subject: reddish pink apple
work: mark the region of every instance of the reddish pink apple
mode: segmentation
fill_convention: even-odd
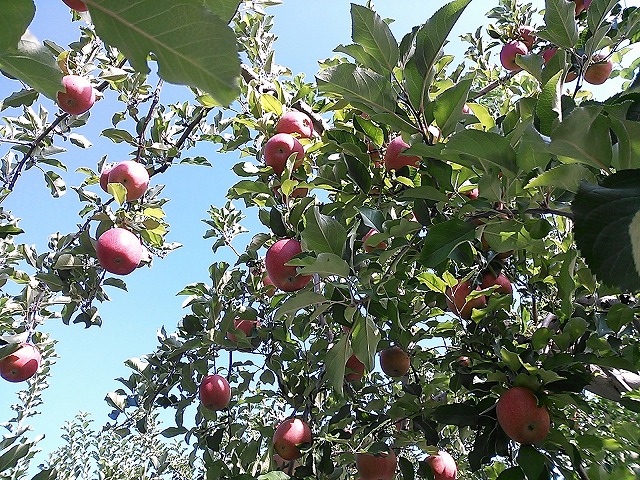
[[[270,297],[272,297],[276,292],[276,287],[271,279],[267,273],[265,272],[262,277],[262,286],[266,295]]]
[[[302,112],[295,110],[291,110],[282,115],[278,121],[276,127],[277,133],[297,134],[304,138],[312,138],[314,130],[313,124],[309,116]]]
[[[471,110],[470,106],[465,103],[462,108],[462,112],[463,114],[472,115],[473,113],[472,108]]]
[[[96,251],[99,263],[108,272],[120,275],[126,275],[134,271],[139,265],[143,255],[143,248],[138,237],[130,231],[126,229],[117,227],[106,231],[98,238],[96,246]]]
[[[72,9],[78,12],[84,12],[88,10],[87,6],[83,1],[79,0],[62,0],[64,3]]]
[[[481,290],[496,285],[500,286],[494,291],[500,294],[505,294],[512,295],[512,285],[508,278],[501,272],[497,277],[491,272],[486,272],[483,276],[481,286],[480,284]]]
[[[476,187],[471,190],[468,190],[462,194],[466,196],[471,200],[474,200],[478,198],[479,196],[479,189]]]
[[[41,354],[36,346],[28,343],[24,343],[19,346],[17,350],[0,360],[0,376],[4,379],[10,382],[22,382],[32,377],[37,371],[41,363]]]
[[[388,244],[384,241],[379,242],[377,245],[370,245],[366,243],[367,239],[376,234],[379,233],[375,228],[372,228],[363,236],[362,241],[364,246],[364,250],[369,254],[375,250],[383,250],[387,248]]]
[[[536,40],[536,35],[534,34],[535,28],[531,26],[526,25],[524,26],[520,26],[517,31],[518,35],[520,39],[526,46],[530,50],[533,46]]]
[[[435,480],[455,480],[457,477],[457,465],[454,459],[448,452],[441,451],[436,455],[432,455],[428,457],[426,461],[431,467],[433,471]]]
[[[265,261],[267,273],[274,285],[284,291],[290,292],[299,290],[303,288],[308,284],[312,277],[311,275],[299,275],[297,272],[297,267],[285,265],[288,262],[295,256],[302,252],[301,243],[295,239],[280,239],[267,250]]]
[[[234,329],[244,332],[245,336],[249,337],[254,334],[256,329],[260,326],[260,322],[257,320],[236,319],[234,322]],[[227,338],[232,342],[237,342],[238,340],[237,336],[231,332],[227,332]]]
[[[60,108],[67,113],[75,115],[79,115],[84,113],[90,109],[94,104],[96,99],[95,91],[89,79],[76,75],[66,75],[61,79],[65,90],[57,93],[57,102]]]
[[[559,48],[555,47],[550,47],[545,49],[544,49],[541,54],[543,58],[545,63],[548,63],[556,54]]]
[[[602,57],[596,57],[591,65],[589,65],[584,74],[584,80],[588,83],[595,85],[601,85],[609,78],[613,69],[613,62],[609,59],[605,60],[601,60]]]
[[[347,361],[345,365],[346,369],[345,379],[350,382],[360,380],[364,376],[365,366],[353,353]]]
[[[301,446],[312,443],[312,433],[307,423],[300,419],[296,418],[290,418],[279,424],[275,431],[273,438],[273,444],[275,453],[285,460],[294,460],[302,456],[300,449]]]
[[[514,40],[505,44],[502,48],[500,54],[500,60],[503,67],[508,70],[515,72],[522,70],[520,66],[516,64],[515,60],[517,55],[525,55],[529,53],[526,44],[520,41]]]
[[[100,176],[99,184],[104,191],[108,193],[108,178],[113,166],[103,166]]]
[[[110,172],[108,178],[108,183],[119,183],[125,186],[127,193],[126,197],[127,201],[132,201],[141,198],[147,190],[150,179],[148,172],[144,166],[136,161],[131,160],[122,162],[113,167]]]
[[[365,453],[360,453],[356,454],[356,467],[361,480],[392,480],[395,476],[395,472],[397,465],[397,458],[393,449],[389,449],[388,453],[373,454]]]
[[[580,15],[583,11],[587,10],[592,2],[592,0],[575,0],[575,16],[576,16]]]
[[[474,308],[482,308],[486,306],[486,299],[484,295],[478,297],[473,299],[467,300],[467,297],[473,289],[470,280],[466,280],[453,287],[447,287],[445,294],[446,302],[449,310],[461,318],[466,319],[470,319]],[[476,290],[480,290],[480,288],[476,286]]]
[[[501,395],[497,403],[496,410],[498,422],[506,434],[513,440],[522,444],[533,444],[538,443],[545,439],[550,429],[550,415],[546,406],[539,406],[537,398],[532,391],[524,387],[512,387]]]
[[[264,156],[266,165],[271,166],[277,175],[281,175],[286,165],[287,160],[292,154],[296,154],[294,166],[294,170],[298,168],[302,165],[304,158],[304,149],[301,143],[289,133],[278,133],[269,139],[264,146]]]
[[[223,377],[217,374],[213,374],[203,378],[199,387],[199,397],[201,402],[204,407],[210,410],[221,410],[227,407],[231,398],[231,389],[227,380]]]
[[[410,166],[417,167],[421,161],[421,157],[410,155],[403,155],[402,152],[410,146],[403,140],[401,136],[397,136],[389,142],[384,155],[384,166],[387,171],[394,170],[398,170],[405,166]]]

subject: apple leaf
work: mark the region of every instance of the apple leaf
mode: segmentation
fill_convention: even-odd
[[[14,49],[18,44],[21,38],[32,21],[35,14],[35,6],[32,0],[0,0],[0,11],[2,11],[0,18],[0,53],[4,53]]]
[[[10,107],[31,106],[35,101],[38,97],[38,92],[32,89],[23,89],[13,93],[2,101],[0,104],[0,111],[4,110],[5,108]]]
[[[611,128],[617,138],[617,144],[616,157],[613,162],[617,169],[631,169],[640,167],[640,123],[626,119],[631,102],[625,102],[624,104],[611,106],[605,106],[605,111],[610,114],[608,117],[611,123]]]
[[[332,275],[337,275],[343,277],[347,277],[349,274],[349,266],[345,260],[335,254],[323,252],[318,254],[318,258],[308,257],[303,260],[311,259],[312,263],[306,265],[297,272],[304,275],[316,273],[324,277]],[[294,261],[286,263],[288,265],[295,264]]]
[[[230,22],[237,11],[240,4],[242,3],[241,0],[204,0],[204,4],[209,10],[228,23]]]
[[[595,175],[586,167],[580,164],[563,164],[556,166],[532,179],[525,188],[549,186],[554,187],[558,187],[574,193],[578,191],[578,188],[581,182],[586,181],[592,183],[596,182]]]
[[[24,232],[25,231],[18,227],[11,225],[4,225],[0,226],[0,239],[4,239],[10,236],[12,236],[24,233]]]
[[[521,445],[518,453],[517,462],[525,474],[527,479],[536,479],[549,478],[549,474],[546,462],[548,461],[546,457],[532,446],[530,445]]]
[[[546,28],[538,32],[536,35],[542,38],[548,40],[555,45],[568,49],[573,48],[578,41],[579,36],[575,19],[575,3],[564,0],[545,0],[545,12],[544,19]]]
[[[577,245],[586,260],[589,267],[600,280],[609,285],[632,291],[640,289],[640,169],[621,171],[607,177],[598,185],[586,183],[581,185],[572,203],[572,209],[574,217],[574,233]]]
[[[223,105],[228,105],[233,102],[239,93],[240,62],[235,34],[224,19],[208,8],[202,1],[188,0],[134,0],[124,3],[118,0],[86,0],[87,4],[98,35],[107,42],[115,46],[125,55],[136,70],[143,73],[149,72],[148,57],[152,53],[158,62],[158,75],[169,83],[183,84],[198,88],[206,92]],[[227,7],[222,6],[221,11],[228,13]]]
[[[562,121],[562,108],[561,103],[564,71],[560,70],[543,85],[541,93],[536,104],[536,114],[540,121],[540,132],[545,135],[550,135],[556,121]]]
[[[509,139],[500,135],[494,133],[471,129],[461,131],[455,134],[450,138],[441,154],[450,160],[463,166],[474,167],[481,166],[486,172],[492,167],[497,167],[502,171],[517,172],[516,159],[516,153],[510,143]]]
[[[311,305],[324,303],[328,300],[322,295],[308,290],[297,293],[289,298],[279,307],[274,316],[275,320],[282,318],[284,315],[296,312]]]
[[[352,30],[352,39],[356,44],[361,46],[368,55],[376,61],[369,65],[364,65],[384,75],[389,75],[397,64],[399,56],[399,48],[396,40],[386,22],[375,12],[363,6],[351,3]],[[373,68],[379,66],[384,67],[381,69]]]
[[[483,231],[483,235],[492,250],[499,253],[505,252],[512,250],[526,248],[532,252],[538,252],[542,253],[544,250],[544,245],[542,241],[533,239],[529,233],[524,223],[513,220],[502,220],[498,221],[493,221],[485,225]]]
[[[331,217],[321,214],[318,208],[314,208],[306,213],[306,226],[302,233],[302,241],[303,249],[315,251],[317,253],[332,253],[340,257],[342,256],[346,243],[347,237],[347,233],[343,226],[337,221]]]
[[[469,426],[470,427],[477,425],[479,418],[479,413],[475,407],[471,405],[463,403],[457,403],[455,404],[448,404],[440,406],[433,411],[433,417],[438,423],[446,425],[455,425],[461,427]]]
[[[372,318],[368,316],[366,317],[358,315],[357,319],[351,333],[351,339],[353,352],[363,363],[367,371],[373,370],[375,363],[375,355],[377,350],[377,346],[381,338],[381,335]]]
[[[451,219],[429,228],[419,259],[422,264],[428,267],[435,267],[447,259],[453,250],[460,244],[464,242],[473,240],[475,235],[475,226],[459,219]]]
[[[527,480],[521,468],[517,466],[513,466],[501,472],[497,479],[498,480]]]
[[[330,384],[338,395],[342,395],[347,360],[351,354],[351,349],[349,345],[349,338],[347,335],[343,335],[328,351],[325,358],[325,374]]]
[[[433,102],[429,104],[433,109],[433,116],[436,122],[437,126],[441,129],[443,137],[446,137],[455,131],[456,126],[463,114],[462,111],[475,75],[469,75],[461,80],[452,87],[441,93]]]

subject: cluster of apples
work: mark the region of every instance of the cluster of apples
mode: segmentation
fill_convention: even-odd
[[[474,285],[471,279],[467,280],[461,281],[453,287],[447,287],[445,294],[445,299],[449,310],[460,318],[466,319],[470,319],[474,308],[483,309],[487,304],[487,299],[485,295],[480,295],[470,299],[467,298],[472,291],[486,289],[495,285],[499,286],[494,291],[499,294],[508,295],[512,295],[513,289],[510,281],[502,272],[497,275],[490,271],[484,272],[480,283]]]

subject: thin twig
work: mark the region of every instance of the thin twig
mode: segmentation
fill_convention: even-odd
[[[136,155],[136,161],[139,162],[140,158],[144,151],[144,140],[145,132],[153,116],[155,110],[159,102],[160,98],[160,91],[164,82],[161,78],[157,84],[152,96],[152,101],[147,115],[145,118],[140,130],[138,138],[138,149]]]

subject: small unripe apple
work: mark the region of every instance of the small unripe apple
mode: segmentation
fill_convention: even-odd
[[[108,178],[113,166],[104,166],[100,174],[100,178],[99,182],[100,186],[104,191],[108,193]]]
[[[595,85],[600,85],[604,83],[610,76],[613,69],[613,63],[610,59],[598,61],[600,59],[593,59],[597,62],[589,65],[584,74],[584,80],[588,83]]]
[[[528,48],[522,41],[514,40],[505,44],[502,48],[500,54],[500,60],[503,67],[508,70],[516,72],[522,70],[522,67],[516,64],[515,60],[517,55],[524,55],[528,54]]]
[[[0,376],[4,379],[10,382],[22,382],[32,377],[37,371],[41,363],[41,354],[36,346],[28,343],[23,343],[14,352],[0,360]]]
[[[527,47],[529,51],[532,48],[536,40],[535,32],[535,28],[527,25],[519,27],[517,31],[519,38]]]
[[[350,382],[360,380],[364,375],[365,366],[353,353],[347,361],[345,365],[346,367],[345,379]]]
[[[389,142],[384,155],[384,166],[387,171],[394,170],[398,170],[405,166],[410,166],[417,167],[421,161],[420,157],[412,155],[403,155],[402,152],[410,146],[403,140],[401,136],[397,136]]]
[[[398,346],[393,346],[380,351],[380,366],[384,373],[391,377],[402,377],[410,370],[410,358],[407,352]]]
[[[364,246],[364,250],[368,253],[372,252],[375,250],[383,250],[387,248],[388,244],[384,241],[379,242],[377,245],[370,245],[366,244],[367,239],[376,234],[379,233],[376,229],[372,228],[363,236],[362,241]]]
[[[97,257],[100,264],[108,272],[120,275],[126,275],[134,271],[139,265],[143,255],[143,248],[138,237],[130,231],[126,229],[117,227],[107,230],[101,235],[97,241],[96,248]]]
[[[395,476],[395,472],[397,465],[397,458],[393,449],[389,449],[388,453],[373,454],[367,453],[360,453],[356,454],[356,467],[361,480],[392,480]]]
[[[302,252],[301,243],[295,239],[281,239],[272,245],[267,251],[265,259],[265,264],[267,273],[274,285],[284,291],[290,292],[299,290],[303,288],[308,284],[312,277],[311,275],[299,275],[297,272],[297,267],[285,265],[288,262],[295,256]]]
[[[296,418],[290,418],[279,424],[274,433],[273,440],[274,452],[285,460],[294,460],[302,456],[299,447],[304,444],[308,444],[312,442],[312,433],[307,423],[300,419]]]
[[[536,395],[526,387],[512,387],[501,395],[496,406],[497,419],[504,432],[513,440],[522,444],[535,444],[545,439],[550,429],[550,415],[546,406],[539,406]]]
[[[64,3],[72,9],[78,12],[84,12],[88,10],[87,6],[83,1],[79,0],[62,0],[63,2]]]
[[[267,166],[271,166],[277,175],[281,175],[286,165],[287,160],[292,154],[296,154],[294,166],[294,170],[298,168],[302,165],[304,158],[304,149],[301,143],[289,133],[278,133],[270,138],[266,143],[264,147],[264,158]]]
[[[435,480],[455,480],[457,477],[457,465],[454,459],[448,452],[441,451],[436,455],[432,455],[428,457],[426,461],[431,467],[433,471]]]
[[[143,165],[133,160],[129,160],[120,163],[113,167],[109,173],[108,179],[108,183],[119,183],[125,186],[127,193],[126,197],[127,201],[131,201],[141,198],[147,190],[150,179],[148,172]]]
[[[256,329],[260,326],[260,322],[258,320],[236,319],[234,321],[234,329],[244,332],[247,337],[252,336],[255,332]],[[237,342],[238,340],[237,336],[231,332],[227,332],[227,338],[232,342]]]
[[[278,121],[276,127],[277,133],[297,134],[304,138],[312,138],[313,136],[314,129],[312,121],[305,113],[295,110],[291,110],[282,115]]]
[[[204,407],[210,410],[221,410],[227,407],[231,398],[231,389],[227,380],[223,376],[216,374],[205,376],[202,380],[199,387],[199,397],[201,402]]]
[[[478,297],[467,301],[467,297],[473,289],[470,280],[466,280],[453,287],[447,287],[445,294],[446,302],[449,310],[461,318],[470,320],[473,308],[482,308],[486,306],[486,299],[484,295]],[[475,290],[481,290],[478,286]]]
[[[481,290],[496,285],[500,286],[494,291],[500,294],[505,294],[512,295],[512,285],[508,278],[501,272],[497,277],[491,272],[486,272],[483,276],[481,286],[480,284]]]
[[[96,99],[95,91],[89,79],[76,75],[66,75],[61,79],[65,90],[57,93],[57,102],[60,108],[67,113],[75,115],[79,115],[84,113],[90,109],[94,104]]]

